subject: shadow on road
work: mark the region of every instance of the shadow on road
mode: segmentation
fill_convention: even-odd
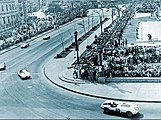
[[[138,120],[144,118],[144,115],[140,113],[137,114],[130,118],[124,113],[121,113],[110,111],[108,113],[104,113],[104,114],[112,116],[115,116],[123,118],[133,119],[137,119]]]

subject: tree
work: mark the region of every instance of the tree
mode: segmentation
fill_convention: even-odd
[[[48,5],[48,12],[55,13],[62,12],[62,10],[60,6],[59,5],[59,4],[52,2]]]

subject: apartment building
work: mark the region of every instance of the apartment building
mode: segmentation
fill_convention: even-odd
[[[18,20],[18,11],[17,7],[15,3],[15,0],[0,0],[0,33],[1,33],[10,29],[14,27],[14,26]]]

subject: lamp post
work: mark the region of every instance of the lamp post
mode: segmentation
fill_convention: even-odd
[[[97,42],[98,52],[98,56],[99,60],[98,58],[99,61],[99,65],[102,66],[102,43],[99,38]]]
[[[77,53],[77,63],[79,66],[79,52],[78,54],[79,49],[77,37],[78,32],[76,31],[74,32],[75,40],[75,49]]]
[[[93,11],[92,13],[92,29],[93,27]]]
[[[97,62],[98,60],[98,65],[102,66],[102,44],[101,40],[96,36],[98,35],[95,35],[95,40],[97,44],[97,53],[98,59]]]
[[[114,19],[114,11],[113,7],[111,12],[112,22]]]
[[[98,11],[95,12],[99,14],[99,15],[101,28],[101,34],[102,32],[102,17]]]
[[[102,13],[103,17],[104,20],[104,15],[103,8],[101,8]]]
[[[88,32],[90,28],[90,19],[88,15]]]
[[[23,11],[23,15],[24,19],[23,20],[25,21],[23,21],[25,24],[27,19],[25,18],[27,17],[26,12],[26,1],[23,0],[22,3]]]

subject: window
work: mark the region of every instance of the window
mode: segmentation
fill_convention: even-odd
[[[12,9],[11,5],[10,4],[9,7],[11,11]]]
[[[8,12],[8,5],[6,5],[6,9]]]
[[[7,23],[5,21],[5,17],[2,17],[3,21],[3,24]]]
[[[8,23],[10,23],[10,17],[8,16],[7,15]]]
[[[0,31],[1,29],[1,24],[2,26],[1,21],[1,17],[0,20]]]
[[[13,15],[14,19],[16,18],[15,15]]]
[[[14,10],[14,5],[12,3],[12,10]]]
[[[12,14],[11,17],[11,23],[13,23],[14,19]]]
[[[108,105],[108,103],[104,103],[103,105]]]
[[[19,11],[22,11],[23,10],[22,7],[19,7]]]
[[[2,6],[2,11],[4,11],[3,4]]]
[[[18,3],[21,3],[21,0],[18,0]]]
[[[125,103],[124,103],[120,106],[123,107],[129,107],[131,106]]]
[[[105,103],[102,105],[111,105],[110,101],[109,103]]]

